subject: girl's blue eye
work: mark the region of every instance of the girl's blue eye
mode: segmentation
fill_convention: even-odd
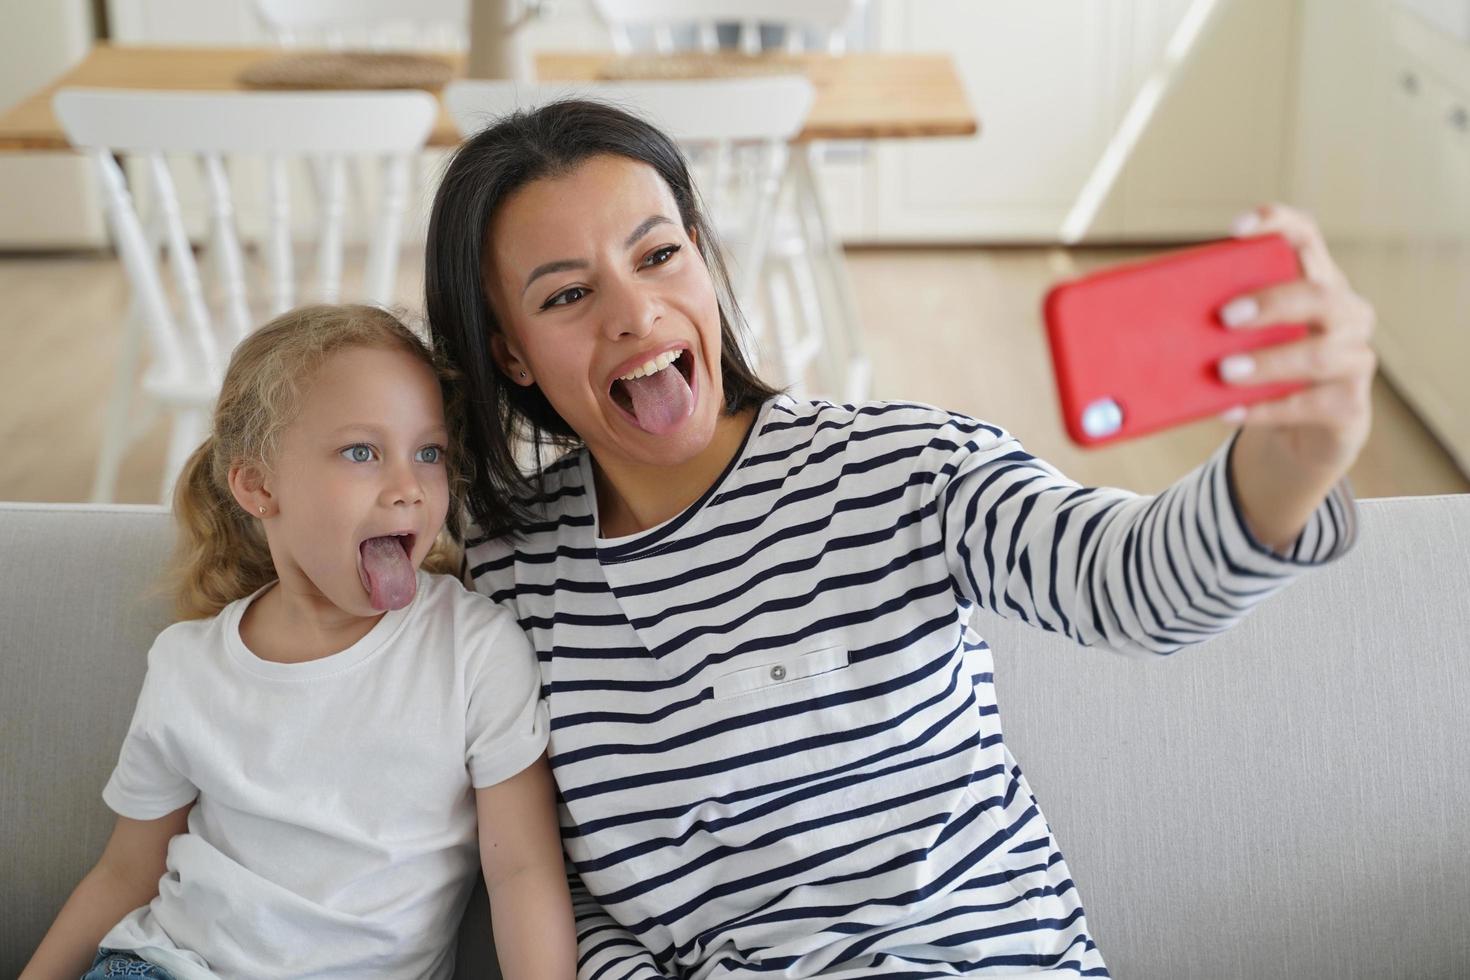
[[[678,245],[667,245],[657,250],[645,259],[644,263],[645,267],[660,265],[666,263],[677,252],[682,248]]]
[[[363,463],[371,461],[374,454],[372,448],[364,444],[357,444],[352,446],[347,447],[339,452],[342,456],[352,462],[359,463]]]
[[[434,446],[427,446],[419,450],[416,459],[419,462],[430,464],[435,464],[441,461],[443,456],[443,451],[442,447]]]
[[[556,294],[546,301],[542,308],[544,309],[556,306],[569,305],[578,301],[586,294],[587,290],[581,287],[572,287]]]

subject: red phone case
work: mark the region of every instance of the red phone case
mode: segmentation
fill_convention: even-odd
[[[1293,382],[1254,386],[1229,385],[1218,378],[1217,363],[1229,354],[1295,340],[1307,334],[1303,323],[1231,330],[1219,321],[1219,309],[1235,297],[1297,278],[1301,272],[1295,250],[1279,234],[1227,241],[1176,251],[1160,258],[1117,266],[1053,287],[1045,298],[1044,313],[1065,426],[1073,442],[1089,448],[1137,436],[1299,390],[1305,384]]]

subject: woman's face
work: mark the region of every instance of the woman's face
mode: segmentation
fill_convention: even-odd
[[[492,219],[485,274],[490,303],[504,332],[491,340],[495,360],[513,384],[538,385],[553,407],[604,465],[617,462],[661,466],[687,462],[710,443],[723,404],[719,311],[711,276],[665,182],[651,166],[622,157],[606,155],[591,158],[567,175],[534,181],[506,199]]]

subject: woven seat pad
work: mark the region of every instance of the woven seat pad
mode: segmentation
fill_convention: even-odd
[[[697,53],[639,56],[619,58],[603,66],[598,73],[599,78],[606,80],[663,80],[804,74],[803,61],[780,53],[753,55],[735,52]]]
[[[454,76],[454,68],[447,60],[433,56],[407,53],[351,52],[313,52],[281,55],[253,63],[240,74],[239,82],[247,87],[267,89],[410,89],[439,90]]]

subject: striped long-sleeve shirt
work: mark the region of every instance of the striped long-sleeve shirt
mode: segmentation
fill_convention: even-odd
[[[477,541],[468,551],[476,586],[513,610],[540,656],[564,842],[575,871],[581,978],[718,977],[939,977],[990,972],[1106,976],[1067,866],[1002,735],[987,644],[968,624],[977,605],[1087,643],[1154,656],[1222,632],[1300,569],[1340,555],[1354,538],[1354,504],[1340,487],[1319,509],[1287,558],[1256,545],[1244,527],[1227,478],[1228,445],[1158,497],[1077,486],[995,426],[922,406],[888,403],[842,406],[780,397],[766,403],[733,463],[703,497],[671,521],[628,538],[599,538],[591,460],[580,450],[548,468],[539,521],[514,540]]]

